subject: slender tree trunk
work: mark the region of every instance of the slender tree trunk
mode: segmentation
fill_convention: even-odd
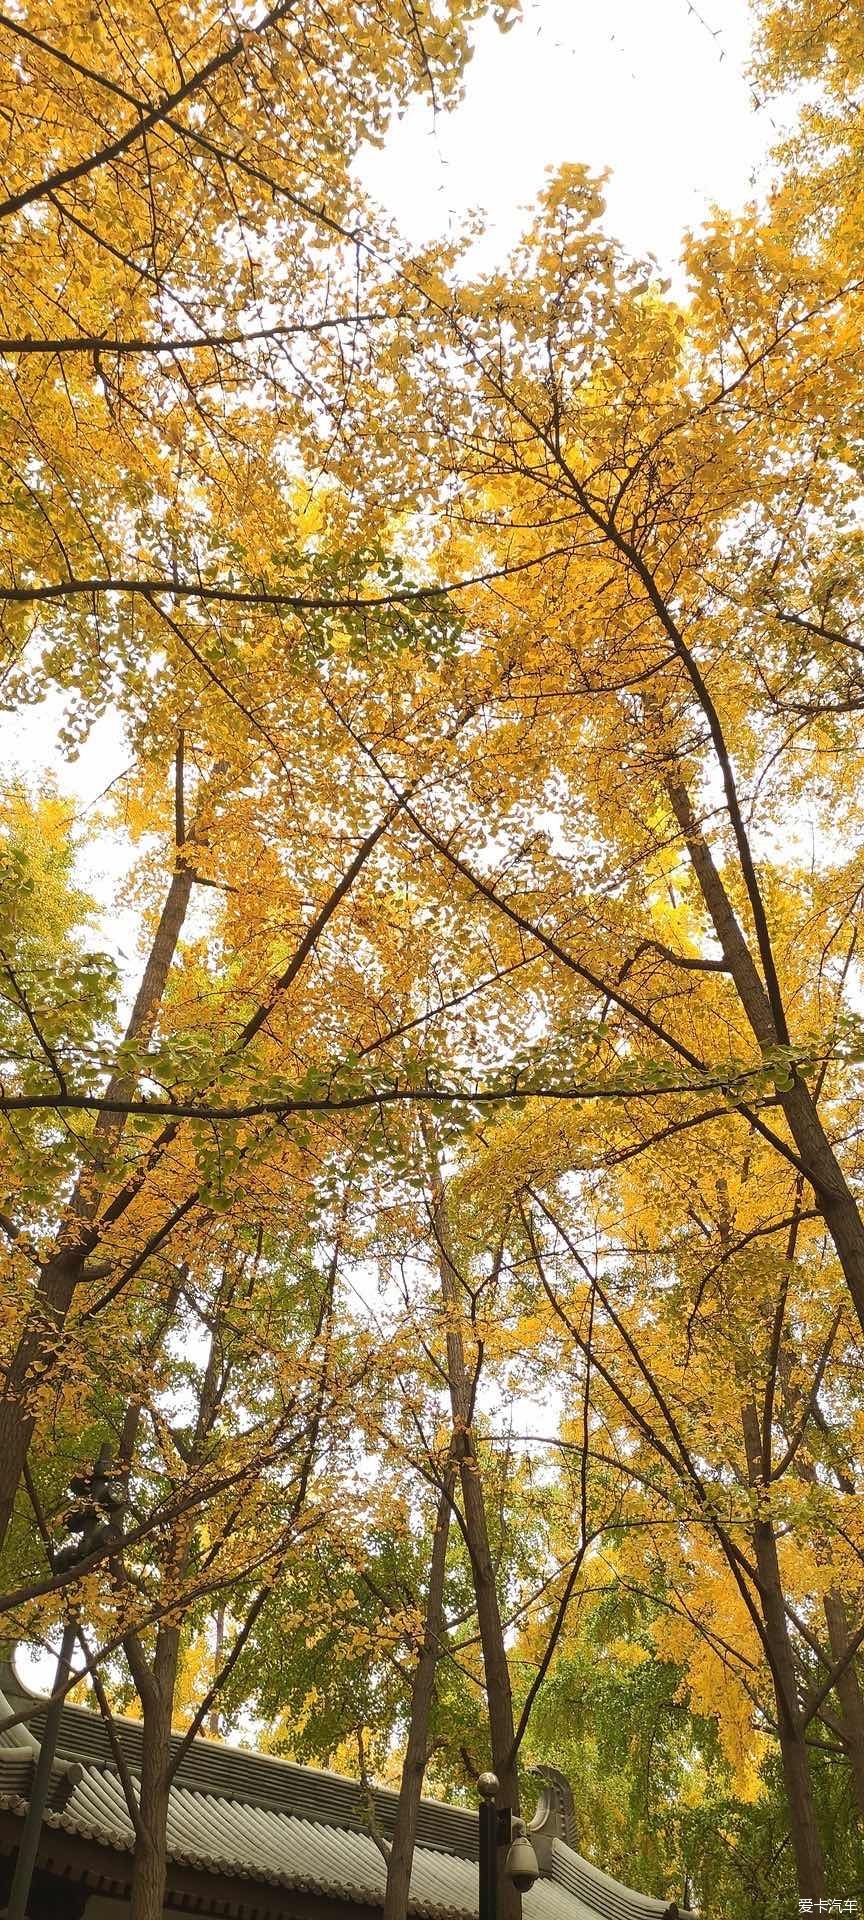
[[[395,1829],[388,1864],[383,1920],[406,1920],[419,1810],[428,1751],[429,1722],[444,1628],[444,1590],[447,1548],[456,1468],[450,1465],[440,1499],[432,1545],[426,1603],[423,1640],[413,1679],[409,1730],[401,1778]]]
[[[774,1527],[769,1515],[757,1513],[753,1531],[754,1550],[760,1585],[760,1600],[767,1642],[770,1652],[781,1755],[800,1898],[820,1899],[824,1886],[824,1864],[813,1799],[808,1753],[801,1719],[794,1654],[790,1639]],[[742,1406],[742,1421],[750,1487],[758,1494],[764,1492],[760,1427],[756,1408],[751,1402]]]
[[[864,1826],[864,1703],[857,1662],[852,1661],[838,1678],[836,1689],[841,1715],[840,1730],[850,1764],[855,1801],[860,1823]],[[845,1653],[851,1637],[845,1601],[837,1588],[831,1588],[824,1594],[823,1605],[832,1656],[838,1662]],[[795,1420],[806,1420],[807,1413],[802,1392],[797,1388],[792,1368],[792,1354],[787,1343],[781,1342],[778,1354],[778,1368],[786,1404]],[[817,1488],[819,1481],[815,1465],[802,1446],[797,1457],[797,1471],[808,1484]],[[856,1494],[855,1483],[842,1466],[835,1465],[834,1471],[841,1489],[851,1498]],[[822,1416],[817,1398],[811,1414],[818,1421]]]
[[[98,1219],[106,1161],[121,1137],[127,1117],[102,1110],[97,1117],[91,1142],[92,1158],[80,1175],[53,1252],[40,1270],[35,1298],[7,1373],[0,1402],[0,1549],[5,1539],[36,1418],[33,1402],[33,1388],[49,1368],[75,1292],[100,1235]],[[146,1041],[153,1029],[187,910],[195,873],[185,864],[173,875],[124,1038]],[[127,1098],[130,1083],[126,1074],[114,1074],[105,1093],[108,1100]]]
[[[171,1776],[170,1735],[181,1639],[180,1623],[158,1627],[152,1661],[148,1662],[140,1637],[133,1632],[124,1643],[132,1674],[142,1705],[144,1725],[140,1803],[141,1833],[136,1842],[129,1920],[161,1920],[166,1874],[168,1812]],[[188,1461],[191,1470],[198,1465],[220,1403],[220,1376],[222,1391],[227,1383],[222,1373],[222,1342],[218,1317],[213,1326]],[[176,1524],[170,1552],[163,1567],[163,1582],[169,1585],[176,1574],[181,1585],[194,1532],[188,1521]],[[137,1426],[134,1410],[130,1410],[132,1446]]]
[[[837,1680],[836,1689],[841,1708],[843,1736],[850,1763],[857,1811],[860,1823],[864,1826],[864,1700],[857,1665],[854,1659]],[[844,1599],[836,1589],[825,1594],[823,1603],[832,1654],[836,1662],[843,1657],[852,1638]]]
[[[216,1610],[214,1624],[214,1670],[218,1671],[221,1664],[224,1644],[226,1610],[224,1605],[219,1605]],[[207,1720],[208,1732],[214,1737],[218,1738],[220,1734],[220,1723],[221,1717],[218,1703],[214,1703]]]
[[[125,1647],[143,1709],[142,1767],[139,1800],[140,1832],[135,1845],[129,1920],[161,1920],[167,1871],[167,1827],[171,1723],[180,1647],[180,1626],[159,1627],[152,1663],[148,1663],[137,1635],[130,1636]]]
[[[467,1544],[470,1557],[484,1667],[493,1769],[499,1779],[499,1805],[519,1811],[519,1783],[513,1752],[515,1731],[510,1676],[498,1598],[496,1574],[490,1547],[483,1484],[472,1438],[472,1394],[460,1325],[461,1304],[458,1274],[454,1260],[446,1193],[431,1133],[424,1127],[430,1179],[432,1223],[442,1295],[447,1321],[447,1367],[454,1436],[454,1450],[458,1463]],[[503,1878],[499,1890],[500,1920],[519,1920],[522,1900],[510,1882]]]
[[[843,1271],[862,1331],[864,1327],[864,1221],[822,1124],[813,1096],[805,1081],[797,1074],[791,1086],[778,1088],[778,1098]],[[710,849],[694,813],[687,790],[678,774],[669,774],[665,785],[727,968],[752,1032],[765,1053],[781,1042],[767,992]]]
[[[801,1078],[780,1096],[782,1108],[833,1244],[848,1287],[860,1326],[864,1332],[864,1222],[824,1128],[809,1088]]]
[[[177,1765],[170,1752],[170,1735],[182,1630],[182,1594],[197,1530],[197,1521],[189,1514],[174,1520],[161,1568],[162,1592],[178,1594],[174,1623],[157,1628],[153,1658],[149,1661],[140,1635],[132,1630],[123,1643],[142,1706],[144,1725],[140,1803],[141,1836],[136,1841],[129,1920],[161,1920],[166,1875],[167,1827],[171,1781]],[[201,1465],[228,1388],[231,1370],[224,1346],[224,1314],[234,1295],[223,1269],[223,1290],[208,1320],[211,1340],[202,1378],[194,1430],[183,1460],[192,1475]],[[320,1425],[324,1381],[322,1376],[318,1405],[305,1430],[301,1467],[289,1525],[293,1528],[305,1501]],[[131,1406],[126,1410],[121,1437],[122,1458],[131,1463],[140,1422],[141,1407]],[[264,1590],[252,1607],[220,1677],[227,1675],[260,1608]],[[155,1338],[164,1338],[168,1324],[164,1321]],[[331,1284],[337,1271],[334,1253]],[[323,1325],[323,1309],[316,1336]]]

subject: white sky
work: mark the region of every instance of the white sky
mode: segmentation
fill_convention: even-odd
[[[758,108],[744,71],[749,42],[749,10],[744,0],[701,0],[698,14],[687,0],[523,0],[524,20],[503,36],[490,19],[479,26],[462,105],[453,113],[435,115],[427,103],[419,103],[395,126],[382,151],[365,150],[359,170],[363,183],[393,214],[409,241],[420,244],[446,232],[470,209],[483,208],[487,228],[476,263],[485,269],[499,263],[521,231],[524,209],[535,199],[547,168],[569,161],[613,171],[608,190],[610,226],[633,252],[653,251],[668,272],[676,264],[682,232],[700,221],[712,201],[738,208],[749,198],[752,177],[773,135],[767,110]]]

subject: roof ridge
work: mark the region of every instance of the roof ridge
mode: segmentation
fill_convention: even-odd
[[[176,1773],[176,1785],[206,1794],[212,1800],[265,1808],[349,1832],[365,1832],[362,1782],[345,1775],[225,1741],[197,1737],[186,1747]],[[418,1815],[418,1843],[427,1848],[468,1859],[478,1856],[477,1819],[468,1808],[424,1797]],[[116,1774],[114,1754],[102,1717],[88,1706],[66,1702],[61,1710],[56,1753]],[[144,1733],[143,1721],[126,1714],[114,1715],[114,1734],[132,1775],[140,1775]],[[34,1702],[34,1721],[27,1737],[27,1745],[40,1730],[47,1699],[13,1673],[11,1680],[11,1711],[22,1701]],[[374,1790],[376,1813],[383,1829],[388,1835],[394,1827],[398,1804],[398,1789],[378,1785]],[[0,1735],[0,1752],[25,1743],[11,1731]],[[182,1732],[171,1733],[171,1752],[176,1754],[186,1738]]]
[[[316,1781],[326,1781],[362,1793],[363,1785],[356,1777],[310,1763],[301,1762],[282,1755],[221,1737],[214,1737],[198,1732],[189,1744],[187,1752],[196,1750],[203,1756],[220,1755],[300,1774]],[[13,1661],[0,1663],[0,1714],[15,1710],[3,1691],[4,1669],[13,1676],[16,1691],[24,1698],[47,1707],[48,1696],[32,1686],[22,1677]],[[425,1794],[422,1799],[423,1806],[451,1815],[473,1818],[472,1810]],[[0,1744],[31,1745],[38,1749],[39,1743],[26,1724],[10,1730],[8,1739],[0,1732]],[[114,1725],[135,1735],[143,1735],[143,1718],[127,1713],[112,1713]],[[65,1701],[64,1714],[83,1716],[100,1728],[104,1725],[101,1715],[82,1703]],[[398,1788],[383,1784],[372,1787],[376,1794],[398,1798]],[[186,1739],[186,1732],[171,1729],[171,1745],[181,1745]],[[110,1749],[106,1756],[109,1764],[114,1764]]]

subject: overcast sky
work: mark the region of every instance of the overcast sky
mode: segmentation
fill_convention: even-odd
[[[497,265],[519,234],[525,208],[537,197],[546,169],[569,160],[612,171],[608,189],[610,226],[633,252],[653,251],[668,272],[677,262],[682,232],[702,219],[711,202],[738,207],[750,196],[752,180],[773,134],[769,114],[757,104],[745,73],[750,34],[746,0],[701,0],[698,13],[686,0],[524,0],[524,19],[505,36],[489,20],[478,28],[475,53],[466,77],[464,102],[453,114],[436,116],[428,104],[419,102],[394,128],[383,150],[364,153],[360,171],[367,188],[393,213],[410,242],[424,242],[444,233],[470,209],[482,207],[487,221],[479,266]]]

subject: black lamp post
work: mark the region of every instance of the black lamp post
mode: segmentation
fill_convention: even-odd
[[[504,1846],[508,1849],[503,1869],[519,1892],[527,1892],[538,1878],[539,1870],[536,1854],[527,1836],[524,1822],[512,1814],[510,1807],[498,1808],[495,1803],[500,1781],[493,1772],[485,1772],[477,1779],[480,1797],[479,1814],[479,1920],[497,1920],[498,1894],[498,1848]]]
[[[47,1708],[39,1752],[29,1793],[28,1805],[6,1911],[6,1920],[25,1920],[45,1809],[47,1803],[63,1704],[63,1691],[70,1673],[78,1627],[73,1613],[64,1627],[52,1693],[62,1697],[53,1699]],[[116,1473],[112,1473],[110,1448],[103,1447],[94,1468],[70,1480],[70,1490],[80,1503],[65,1515],[68,1533],[78,1536],[52,1555],[52,1571],[63,1572],[81,1562],[114,1535],[118,1518],[126,1503],[126,1491]]]
[[[498,1875],[497,1854],[499,1834],[499,1810],[494,1801],[500,1786],[497,1776],[491,1772],[484,1772],[479,1776],[478,1787],[480,1795],[479,1814],[479,1920],[497,1920],[497,1883]],[[509,1809],[503,1811],[509,1816]]]

